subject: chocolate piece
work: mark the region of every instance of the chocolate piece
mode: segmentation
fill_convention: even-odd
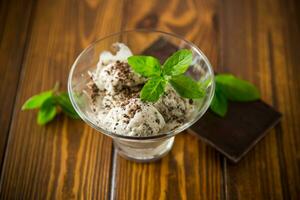
[[[268,130],[278,123],[281,117],[281,114],[265,103],[262,100],[244,103],[236,102],[230,102],[228,112],[224,118],[218,116],[211,111],[207,111],[201,119],[199,120],[191,127],[189,132],[194,134],[217,149],[232,161],[237,162],[260,140],[265,136]]]
[[[187,132],[192,133],[222,153],[232,161],[237,162],[259,141],[264,137],[269,129],[277,124],[281,118],[281,114],[265,103],[260,100],[259,101],[238,103],[240,102],[229,102],[229,109],[227,115],[223,118],[215,115],[212,111],[208,110],[201,119],[194,124]],[[162,38],[160,38],[141,54],[147,55],[151,55],[159,58],[162,63],[166,58],[179,49],[174,45]]]

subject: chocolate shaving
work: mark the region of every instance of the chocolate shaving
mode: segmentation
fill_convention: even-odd
[[[90,88],[91,88],[91,92],[90,97],[91,98],[93,103],[96,102],[96,99],[99,95],[100,90],[99,89],[95,83],[93,83]]]
[[[98,93],[99,91],[99,89],[95,83],[92,85],[92,92],[94,93]]]

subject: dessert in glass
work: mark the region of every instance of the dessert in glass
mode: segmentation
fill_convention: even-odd
[[[69,75],[68,86],[68,90],[71,101],[79,115],[85,122],[98,131],[112,138],[115,147],[120,155],[130,160],[144,162],[156,160],[168,153],[172,147],[175,135],[183,131],[199,120],[209,107],[213,97],[214,91],[214,77],[211,65],[203,53],[193,44],[174,34],[151,30],[133,30],[116,33],[98,40],[85,49],[78,57],[74,63]],[[192,61],[185,75],[200,83],[206,84],[200,84],[204,92],[203,97],[196,99],[182,98],[170,84],[166,84],[164,92],[156,102],[149,102],[141,100],[140,93],[148,78],[137,73],[132,69],[128,63],[128,58],[133,55],[143,55],[160,57],[159,58],[163,64],[167,52],[165,48],[157,48],[157,51],[151,52],[146,54],[148,48],[155,43],[161,47],[168,48],[168,43],[177,49],[187,49],[192,52]],[[168,54],[174,53],[175,49],[170,52]]]

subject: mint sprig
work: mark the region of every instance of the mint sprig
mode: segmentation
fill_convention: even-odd
[[[211,110],[218,115],[222,117],[226,115],[228,108],[228,101],[233,101],[244,102],[257,100],[261,97],[260,96],[258,89],[252,84],[244,80],[238,78],[230,74],[220,74],[216,75],[215,80],[216,85],[214,97],[210,106]]]
[[[59,110],[62,110],[64,114],[74,119],[79,119],[79,117],[72,105],[68,95],[66,92],[58,93],[57,91],[57,87],[54,88],[54,89],[44,92],[41,93],[33,96],[26,101],[22,107],[22,110],[40,109],[39,110],[37,118],[37,123],[40,125],[44,125],[53,120],[55,117],[59,112]]]
[[[200,87],[199,87],[197,82],[191,78],[187,76],[183,75],[186,71],[192,62],[192,51],[185,49],[181,49],[169,57],[162,66],[156,58],[149,56],[132,56],[128,58],[128,63],[134,71],[142,76],[149,78],[149,79],[146,83],[142,89],[140,96],[143,101],[156,102],[161,96],[164,93],[166,85],[169,84],[176,90],[179,95],[185,98],[194,99],[200,98],[204,96],[204,90]]]

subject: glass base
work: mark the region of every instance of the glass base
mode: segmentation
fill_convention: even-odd
[[[171,137],[171,138],[155,140],[147,141],[149,140],[141,140],[137,141],[137,140],[134,141],[114,138],[113,141],[114,141],[114,145],[119,155],[125,158],[126,159],[138,162],[148,162],[155,161],[161,158],[167,154],[171,149],[173,145],[174,141],[174,137]]]

